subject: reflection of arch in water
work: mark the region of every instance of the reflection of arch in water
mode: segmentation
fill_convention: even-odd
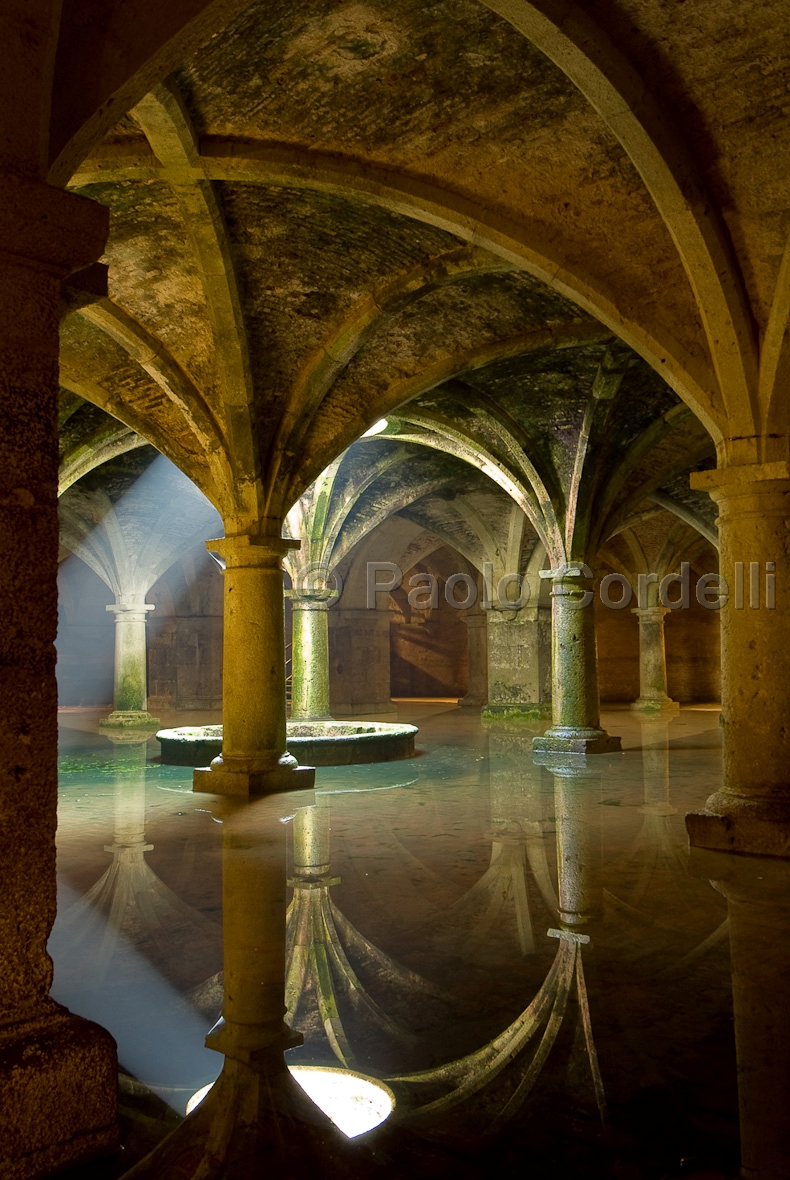
[[[114,840],[104,850],[112,855],[112,862],[92,888],[60,917],[58,934],[64,945],[63,970],[80,977],[80,986],[84,987],[85,954],[90,955],[90,987],[98,989],[119,972],[130,970],[132,960],[127,948],[162,965],[163,974],[173,976],[176,985],[188,986],[205,971],[208,945],[210,958],[220,956],[221,929],[182,900],[157,876],[146,860],[146,854],[154,849],[145,838],[146,793],[145,767],[148,736],[128,734],[111,739],[125,748],[114,769]]]
[[[640,808],[643,817],[641,825],[628,851],[612,865],[621,876],[631,871],[633,879],[618,887],[617,893],[604,890],[606,905],[618,918],[641,926],[652,925],[655,920],[650,911],[650,894],[660,897],[660,921],[665,924],[667,878],[672,882],[682,903],[682,918],[687,921],[690,907],[698,908],[703,894],[699,883],[688,874],[689,852],[685,834],[679,839],[673,828],[673,818],[677,813],[670,796],[670,758],[668,733],[674,717],[660,716],[640,718],[642,741],[643,802]],[[673,972],[694,962],[727,938],[729,928],[726,916],[723,921],[668,970]]]
[[[406,1116],[410,1121],[421,1122],[441,1117],[480,1093],[508,1070],[508,1090],[500,1098],[498,1111],[487,1128],[492,1134],[514,1115],[532,1091],[559,1035],[574,987],[583,1031],[583,1043],[596,1103],[602,1120],[606,1112],[605,1092],[593,1037],[589,1001],[582,963],[582,947],[590,942],[589,936],[570,930],[549,930],[549,936],[558,938],[560,945],[546,979],[529,1005],[503,1033],[474,1053],[434,1069],[387,1079],[389,1084],[406,1089],[413,1110]]]
[[[597,768],[556,759],[550,766],[554,773],[554,806],[557,828],[558,904],[561,926],[548,932],[549,937],[559,939],[559,947],[545,979],[530,1003],[502,1033],[476,1051],[431,1070],[389,1078],[389,1083],[405,1092],[405,1119],[419,1123],[444,1118],[461,1106],[464,1119],[472,1118],[475,1108],[463,1105],[492,1086],[487,1101],[475,1105],[486,1110],[485,1134],[493,1133],[515,1114],[532,1092],[567,1020],[569,1006],[574,1000],[577,1024],[572,1050],[575,1057],[583,1056],[591,1091],[602,1122],[606,1116],[605,1090],[593,1036],[591,1011],[583,964],[583,951],[592,941],[583,928],[592,926],[600,918],[602,906],[600,871],[600,835],[590,810],[603,768],[598,761]]]
[[[488,736],[490,783],[488,788],[489,810],[487,830],[491,845],[489,866],[474,884],[448,904],[440,905],[440,890],[446,893],[448,883],[409,850],[392,827],[383,836],[406,865],[434,886],[437,901],[424,923],[447,934],[452,940],[453,952],[468,958],[481,958],[490,963],[494,934],[500,948],[515,939],[520,956],[536,954],[534,909],[536,900],[547,912],[538,921],[556,920],[559,906],[547,853],[547,833],[550,827],[551,793],[543,789],[540,769],[531,763],[532,730],[498,721]],[[536,889],[530,890],[530,877]],[[425,896],[419,903],[425,907]]]
[[[531,875],[540,899],[552,920],[557,918],[559,903],[553,884],[546,849],[547,816],[545,810],[546,795],[542,790],[540,768],[533,765],[531,758],[532,731],[500,729],[489,732],[491,862],[485,873],[450,910],[451,919],[472,925],[462,947],[462,954],[490,956],[490,935],[508,926],[515,928],[520,954],[524,956],[536,954],[533,919],[528,884]]]
[[[303,1021],[309,1021],[316,1011],[331,1052],[345,1065],[352,1066],[359,1062],[348,1031],[349,1018],[362,1028],[383,1034],[389,1041],[402,1045],[416,1042],[416,1038],[387,1014],[370,994],[358,975],[359,970],[387,995],[403,998],[419,998],[422,1002],[442,999],[441,994],[419,975],[399,965],[370,942],[347,920],[331,899],[330,888],[341,880],[330,873],[330,832],[328,799],[324,797],[317,806],[298,809],[294,819],[294,873],[289,883],[294,891],[287,918],[286,967],[286,1022],[303,1032]]]

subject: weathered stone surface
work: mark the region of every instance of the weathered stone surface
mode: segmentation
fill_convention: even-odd
[[[419,731],[412,725],[371,722],[363,723],[329,721],[289,721],[287,727],[287,749],[299,762],[316,766],[334,766],[398,760],[413,756],[415,735]],[[162,761],[174,765],[201,766],[222,752],[222,726],[203,726],[160,730],[156,735],[161,747]]]
[[[3,624],[0,630],[0,732],[5,753],[0,773],[0,970],[0,1101],[7,1106],[0,1116],[0,1169],[10,1176],[31,1177],[92,1155],[115,1142],[115,1045],[104,1031],[58,1008],[48,995],[53,973],[46,945],[56,910],[55,845],[57,786],[55,639],[57,619],[57,341],[60,282],[69,272],[92,262],[101,250],[107,223],[103,211],[71,196],[19,177],[0,176],[0,347],[4,371],[0,387],[0,422],[7,442],[0,480],[0,533],[14,549],[14,560],[3,564]]]
[[[522,715],[526,718],[535,719],[549,716],[551,711],[551,622],[548,610],[528,607],[517,612],[495,611],[487,612],[488,664],[488,700],[483,711],[484,716],[507,716]]]

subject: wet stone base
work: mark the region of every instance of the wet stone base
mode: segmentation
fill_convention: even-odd
[[[544,721],[551,718],[551,703],[530,702],[494,703],[489,702],[482,707],[481,714],[483,722],[502,720],[511,721]]]
[[[532,751],[537,761],[541,755],[554,755],[558,754],[587,756],[591,755],[621,752],[621,741],[619,737],[610,735],[604,731],[579,730],[575,731],[568,727],[554,727],[541,736],[533,738]]]
[[[287,750],[301,765],[320,766],[350,765],[401,760],[414,756],[414,742],[418,729],[413,725],[376,722],[287,722]],[[160,744],[162,763],[196,767],[206,766],[222,752],[222,725],[161,730],[155,735]]]

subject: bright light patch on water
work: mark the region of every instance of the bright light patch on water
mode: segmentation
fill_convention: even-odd
[[[388,423],[388,419],[384,418],[374,423],[361,437],[370,437],[378,434],[387,429]]]
[[[288,1066],[291,1074],[311,1099],[349,1139],[358,1136],[379,1125],[388,1117],[394,1107],[394,1096],[387,1086],[380,1082],[347,1070],[310,1066]],[[212,1087],[208,1084],[196,1092],[187,1103],[186,1114],[190,1113],[201,1103]]]
[[[213,1082],[201,1088],[193,1094],[186,1104],[186,1115],[191,1114],[200,1104],[213,1087]]]

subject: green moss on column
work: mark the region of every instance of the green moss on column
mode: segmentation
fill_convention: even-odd
[[[664,617],[669,609],[658,604],[633,611],[639,619],[640,687],[640,696],[631,707],[635,710],[643,713],[676,712],[679,708],[678,703],[671,700],[667,692],[667,681],[664,628]]]
[[[533,749],[538,753],[565,752],[575,754],[596,754],[620,750],[620,740],[607,734],[600,726],[596,641],[593,602],[592,579],[584,574],[584,567],[570,566],[552,572],[552,581],[552,727],[533,741]]]
[[[147,659],[146,620],[147,612],[154,609],[152,605],[138,599],[122,600],[106,608],[115,614],[115,654],[113,712],[100,723],[104,728],[159,728],[159,719],[151,716],[147,710]]]
[[[313,720],[330,718],[328,610],[329,604],[326,600],[293,598],[293,607],[291,717],[295,720]]]
[[[300,543],[280,538],[281,522],[275,521],[271,532],[263,535],[243,534],[207,542],[207,547],[224,559],[223,750],[208,769],[195,770],[194,790],[231,795],[265,794],[312,787],[314,776],[312,769],[300,768],[286,749],[284,609],[282,559],[289,548],[297,548]]]

